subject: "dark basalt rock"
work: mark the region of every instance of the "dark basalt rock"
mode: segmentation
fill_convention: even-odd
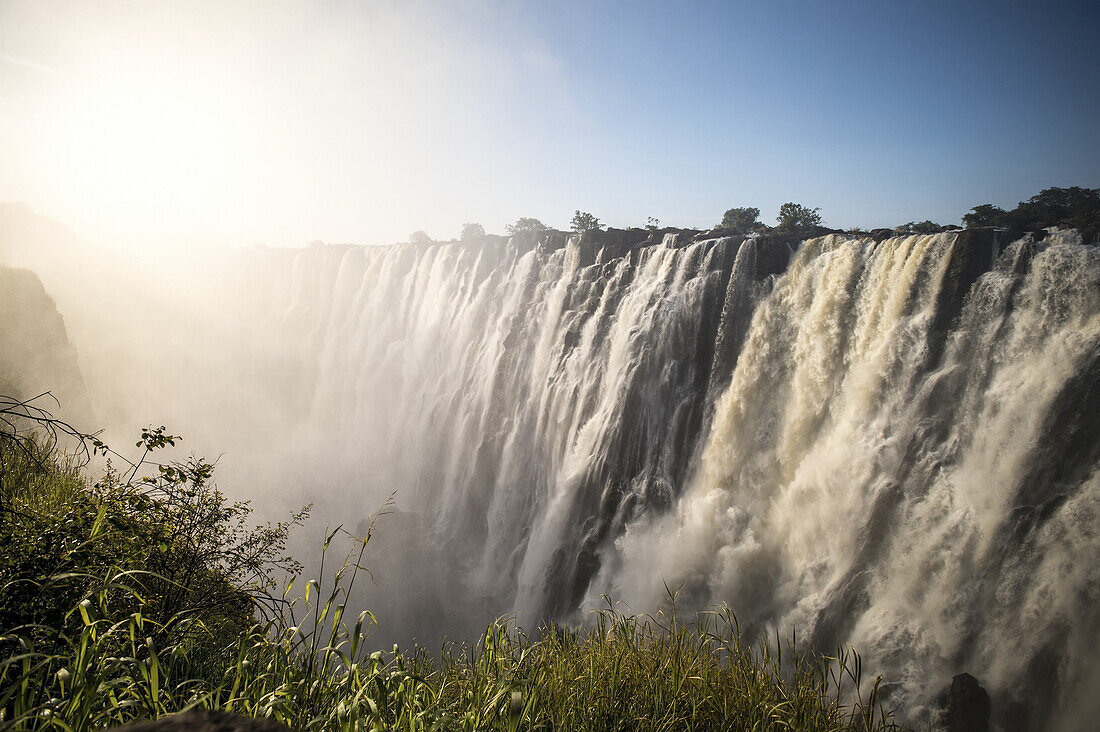
[[[206,710],[194,710],[166,716],[158,719],[134,723],[113,729],[128,732],[292,732],[291,728],[272,720],[250,718],[218,711]]]
[[[929,349],[929,360],[933,362],[938,360],[945,345],[948,331],[960,314],[966,296],[980,276],[992,269],[997,256],[1000,243],[995,233],[989,229],[963,231],[958,233],[952,248],[948,265],[936,303],[935,318],[931,330],[934,337]]]
[[[949,693],[947,716],[947,732],[988,732],[991,705],[989,695],[973,676],[968,673],[962,673],[954,676]]]
[[[793,254],[798,248],[806,237],[790,234],[769,233],[756,239],[757,252],[756,269],[755,273],[756,279],[762,279],[770,275],[777,275],[785,272]]]
[[[576,249],[575,255],[579,266],[584,267],[597,263],[606,263],[625,256],[642,247],[660,244],[659,240],[652,239],[650,233],[643,229],[621,229],[609,228],[605,230],[595,230],[584,233],[574,245]]]

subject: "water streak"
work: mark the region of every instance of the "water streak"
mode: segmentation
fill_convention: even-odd
[[[891,680],[890,699],[913,721],[933,719],[935,699],[957,671],[970,670],[990,688],[1002,725],[1025,727],[1057,709],[1088,709],[1089,652],[1100,647],[1100,571],[1090,559],[1100,554],[1100,255],[1066,234],[1001,246],[991,237],[968,232],[874,240],[833,236],[808,240],[790,260],[784,241],[724,239],[601,249],[588,241],[503,241],[380,248],[330,247],[258,256],[250,274],[257,332],[289,343],[302,357],[287,400],[309,415],[293,441],[339,466],[347,491],[329,500],[352,512],[394,489],[401,507],[418,515],[417,539],[436,547],[447,578],[436,583],[456,614],[519,612],[521,622],[574,615],[610,592],[640,612],[660,606],[667,583],[679,588],[682,607],[730,604],[749,633],[793,628],[819,649],[852,642],[872,669]]]

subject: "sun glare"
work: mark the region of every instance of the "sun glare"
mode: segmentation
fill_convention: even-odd
[[[71,206],[94,220],[106,213],[128,217],[136,230],[165,218],[176,219],[180,213],[210,216],[241,183],[238,162],[241,145],[231,106],[220,102],[210,91],[131,74],[79,80],[68,93],[60,96],[48,117],[46,136],[54,141],[52,169],[65,179],[56,181],[56,191],[64,193]]]

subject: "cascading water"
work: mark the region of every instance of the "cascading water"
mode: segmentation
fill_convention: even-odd
[[[818,649],[851,642],[890,683],[890,700],[912,721],[928,720],[935,699],[957,671],[971,671],[990,689],[1002,725],[1025,728],[1041,714],[1068,728],[1098,713],[1092,652],[1100,646],[1100,342],[1100,253],[1064,234],[997,247],[991,231],[872,240],[832,236],[806,241],[788,263],[788,244],[772,238],[599,247],[586,240],[380,247],[327,247],[255,256],[247,279],[261,285],[254,305],[258,327],[303,353],[288,401],[310,415],[295,440],[307,452],[324,446],[351,488],[336,501],[355,506],[355,486],[370,484],[373,497],[396,490],[399,506],[418,515],[421,538],[446,552],[449,597],[464,596],[489,615],[516,609],[525,624],[582,610],[609,592],[639,612],[657,608],[667,585],[680,588],[681,608],[728,603],[749,633],[793,629]]]
[[[420,513],[431,526],[431,537],[459,561],[469,595],[492,598],[496,610],[516,608],[527,622],[575,609],[604,552],[633,516],[670,505],[684,480],[704,416],[715,364],[727,361],[764,285],[770,260],[756,257],[755,247],[719,240],[679,245],[671,236],[665,243],[604,261],[580,246],[532,247],[524,253],[509,245],[322,249],[284,258],[257,278],[268,284],[282,282],[291,292],[290,305],[259,317],[316,356],[303,373],[312,424],[325,441],[338,440],[348,482],[369,481],[377,494],[396,490],[399,505]],[[284,296],[277,286],[260,297],[269,304]]]

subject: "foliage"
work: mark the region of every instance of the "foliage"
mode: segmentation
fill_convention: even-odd
[[[102,478],[93,485],[86,483],[78,460],[59,451],[56,443],[10,425],[0,441],[0,546],[0,629],[27,627],[30,638],[39,648],[56,648],[74,621],[73,607],[93,586],[112,574],[124,574],[132,593],[114,598],[117,609],[163,619],[153,632],[158,643],[194,644],[193,629],[201,624],[222,639],[234,638],[252,624],[254,610],[270,610],[270,591],[276,587],[275,573],[297,573],[301,566],[284,553],[289,529],[305,520],[307,507],[286,521],[249,528],[247,520],[251,510],[247,502],[229,503],[211,482],[214,466],[199,459],[160,464],[147,461],[152,452],[173,445],[179,438],[161,427],[145,429],[138,444],[145,452],[122,473],[109,460]],[[125,460],[97,439],[89,438],[94,451]],[[190,649],[197,665],[209,643]],[[137,477],[144,468],[153,475]]]
[[[428,244],[433,242],[433,240],[426,232],[422,231],[416,231],[409,235],[409,242],[413,244]]]
[[[501,620],[489,627],[478,648],[459,657],[445,653],[438,667],[425,666],[427,680],[440,680],[440,706],[470,729],[505,729],[506,712],[515,713],[522,728],[635,730],[700,729],[817,729],[890,728],[889,720],[877,703],[877,681],[870,686],[870,696],[863,699],[858,656],[846,650],[833,657],[796,653],[791,640],[786,644],[787,662],[782,661],[783,648],[761,643],[755,651],[741,640],[735,617],[727,608],[697,615],[682,623],[674,608],[651,617],[622,614],[609,602],[588,630],[572,631],[550,626],[536,642]],[[845,698],[851,692],[856,704],[846,707]]]
[[[991,226],[1004,226],[1007,222],[1007,216],[1005,210],[991,204],[982,204],[972,208],[970,213],[963,216],[963,223],[966,228],[975,228]]]
[[[1053,187],[1044,190],[1019,205],[1012,213],[1016,225],[1022,228],[1043,228],[1062,225],[1078,228],[1084,232],[1092,233],[1091,240],[1100,224],[1100,189],[1087,189],[1079,187],[1061,188]]]
[[[822,219],[819,208],[811,208],[791,202],[787,202],[780,207],[777,219],[778,228],[785,230],[798,229],[822,226]]]
[[[590,213],[576,210],[574,215],[570,223],[571,230],[579,234],[583,234],[590,231],[595,231],[600,229],[602,225],[597,217]]]
[[[660,220],[655,217],[647,217],[647,222],[644,228],[652,234],[659,230],[660,226]]]
[[[550,230],[547,226],[537,219],[525,217],[520,217],[515,223],[506,226],[507,233],[511,235],[523,232],[540,232]]]
[[[719,225],[720,228],[729,229],[739,232],[746,232],[760,229],[764,226],[758,219],[760,212],[759,208],[753,207],[740,207],[728,209],[725,213]]]
[[[1096,241],[1100,235],[1100,190],[1075,187],[1065,188],[1054,187],[1043,190],[1009,212],[991,204],[983,204],[975,207],[962,218],[966,228],[990,226],[1018,230],[1035,230],[1058,226],[1071,227],[1079,230],[1086,241]]]
[[[918,222],[910,222],[894,228],[894,233],[907,235],[916,234],[927,235],[939,233],[952,229],[957,229],[958,227],[941,225],[929,220]]]
[[[102,481],[89,486],[78,467],[41,436],[15,444],[0,440],[4,502],[0,586],[0,729],[84,732],[199,707],[273,719],[300,730],[737,729],[778,730],[860,730],[893,728],[878,699],[879,680],[864,683],[859,657],[848,649],[826,656],[796,652],[797,643],[746,645],[729,610],[698,614],[684,623],[676,616],[674,594],[669,610],[652,617],[623,615],[610,604],[583,631],[550,627],[535,640],[505,620],[492,623],[474,646],[445,646],[437,657],[419,649],[372,652],[368,645],[376,620],[367,610],[353,616],[348,604],[373,530],[373,523],[334,570],[325,566],[340,528],[329,533],[322,548],[320,579],[307,582],[297,597],[293,581],[281,595],[272,595],[271,569],[299,569],[281,553],[287,530],[305,516],[299,513],[283,524],[247,530],[247,504],[229,504],[210,484],[214,466],[197,459],[163,465],[147,461],[149,455],[180,440],[161,426],[141,433],[142,457],[122,472],[109,467]],[[96,440],[93,448],[119,457]]]
[[[587,631],[548,627],[536,641],[503,619],[492,623],[475,646],[445,646],[437,660],[421,649],[370,652],[368,645],[374,617],[364,610],[352,621],[347,604],[370,536],[368,532],[331,578],[308,582],[304,592],[263,625],[257,624],[228,644],[221,656],[224,673],[196,675],[187,647],[154,641],[162,620],[116,602],[138,595],[126,574],[106,575],[69,613],[76,621],[60,652],[44,652],[15,632],[5,637],[20,646],[0,668],[0,702],[12,729],[66,729],[80,732],[199,707],[273,719],[299,730],[524,730],[585,729],[630,730],[895,730],[878,697],[880,681],[864,682],[860,657],[848,648],[830,656],[798,652],[793,639],[751,647],[742,641],[734,616],[726,608],[680,620],[673,609],[652,617],[624,615],[610,607],[597,614]],[[337,531],[324,542],[326,553]]]
[[[484,227],[478,223],[465,223],[463,226],[460,238],[463,241],[472,241],[484,238],[486,234]]]

